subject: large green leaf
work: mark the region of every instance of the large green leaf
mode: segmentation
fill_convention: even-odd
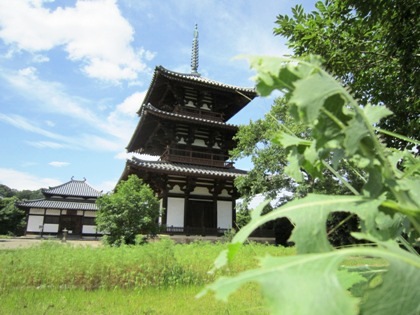
[[[361,107],[351,94],[321,68],[319,58],[310,55],[304,61],[257,57],[252,60],[252,65],[258,72],[256,77],[258,93],[266,95],[277,89],[285,93],[290,115],[300,122],[304,122],[311,131],[311,142],[304,142],[290,132],[276,134],[277,143],[287,147],[288,153],[285,172],[298,180],[304,176],[321,177],[324,171],[329,170],[357,196],[310,195],[302,199],[293,201],[262,216],[263,205],[253,213],[250,223],[237,233],[226,251],[220,254],[214,268],[219,268],[231,260],[242,244],[256,228],[272,220],[283,217],[289,218],[295,226],[290,240],[296,244],[298,256],[277,258],[267,257],[262,259],[260,269],[245,272],[232,278],[221,278],[204,291],[215,290],[217,297],[225,299],[242,284],[251,281],[258,282],[272,309],[275,314],[396,314],[420,314],[420,291],[417,287],[420,280],[420,260],[408,243],[403,243],[411,252],[404,252],[393,239],[400,239],[403,223],[406,231],[410,230],[408,222],[420,233],[420,200],[419,160],[409,150],[402,153],[389,151],[380,141],[372,126],[391,113],[386,108],[370,106]],[[328,216],[334,211],[344,211],[355,214],[360,218],[361,233],[354,236],[373,242],[374,246],[359,246],[337,250],[332,248],[327,238],[326,223]],[[359,256],[380,257],[388,262],[386,274],[365,280],[377,279],[377,283],[369,283],[372,287],[366,292],[361,292],[361,303],[346,291],[352,284],[361,281],[357,274],[350,274],[340,265],[343,259]],[[335,168],[343,158],[369,176],[362,189],[358,191],[345,182],[345,174],[341,175],[330,166],[331,161]],[[414,142],[399,135],[397,139]],[[391,132],[379,130],[383,133],[394,136]]]
[[[420,259],[418,255],[414,255],[401,249],[396,242],[391,241],[381,242],[371,236],[358,233],[354,235],[376,243],[383,248],[379,252],[372,249],[370,254],[386,259],[389,263],[387,270],[382,279],[382,283],[374,289],[368,290],[365,298],[361,306],[361,314],[378,315],[392,315],[396,314],[413,315],[420,314],[420,291],[418,286],[420,282]]]
[[[362,280],[357,273],[353,275],[353,280],[346,279],[342,281],[339,269],[344,258],[364,257],[368,256],[381,258],[389,262],[389,266],[383,266],[387,270],[380,285],[369,291],[366,298],[361,303],[361,313],[366,315],[377,314],[385,315],[406,314],[418,314],[420,310],[420,292],[417,287],[420,280],[420,259],[400,249],[392,242],[380,242],[372,237],[366,237],[370,240],[377,242],[381,247],[374,248],[357,247],[324,253],[299,255],[290,257],[266,257],[261,260],[260,268],[242,273],[234,277],[222,277],[212,284],[208,285],[199,295],[199,297],[210,291],[214,291],[217,298],[225,300],[242,285],[249,282],[256,282],[260,284],[262,292],[267,298],[273,314],[309,314],[314,315],[359,314],[359,300],[351,296],[342,283],[347,282],[346,288]]]
[[[249,224],[241,229],[233,238],[232,243],[243,243],[249,236],[253,230],[267,222],[282,217],[287,217],[297,226],[292,235],[291,240],[295,242],[298,253],[309,253],[324,252],[333,250],[328,240],[326,230],[326,221],[330,213],[336,211],[346,211],[356,213],[362,220],[367,231],[374,233],[376,226],[375,219],[379,206],[383,201],[379,199],[371,199],[361,196],[329,196],[323,195],[311,194],[304,198],[292,201],[262,216],[254,217]]]
[[[215,291],[217,298],[227,300],[230,294],[247,282],[255,282],[259,283],[273,314],[302,314],[321,315],[333,314],[354,315],[358,313],[358,299],[352,297],[341,285],[337,275],[337,270],[344,257],[328,254],[312,254],[287,257],[266,257],[260,260],[261,268],[245,272],[233,278],[221,277],[199,294],[199,298],[210,290]]]

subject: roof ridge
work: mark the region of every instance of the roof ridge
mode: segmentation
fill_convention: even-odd
[[[230,84],[223,83],[212,79],[201,76],[198,76],[194,74],[177,72],[166,68],[161,65],[160,65],[155,68],[155,73],[157,71],[156,70],[160,70],[164,73],[171,75],[177,76],[182,78],[182,77],[186,79],[190,79],[194,81],[205,83],[210,83],[218,86],[219,87],[234,89],[244,90],[251,93],[256,93],[256,89],[253,87],[243,87]]]
[[[187,163],[177,162],[164,161],[160,160],[156,161],[144,160],[134,156],[130,159],[135,161],[133,162],[143,162],[153,164],[164,164],[177,166],[195,168],[195,169],[214,170],[225,172],[229,172],[228,173],[232,171],[237,172],[247,172],[247,171],[240,169],[235,168],[235,167],[228,169],[226,169],[222,167],[218,167],[206,165],[200,165]]]
[[[49,187],[48,189],[42,189],[42,193],[45,195],[68,195],[90,197],[97,196],[101,195],[102,191],[97,190],[87,183],[85,178],[82,180],[76,180],[72,177],[70,181],[64,183],[53,187]]]
[[[146,109],[150,109],[158,113],[161,113],[165,115],[170,116],[176,117],[189,119],[197,121],[206,122],[223,126],[233,127],[237,128],[239,126],[232,124],[228,123],[224,121],[215,120],[186,115],[177,113],[164,111],[155,107],[155,106],[150,103],[149,103],[144,106],[142,106],[142,112]]]

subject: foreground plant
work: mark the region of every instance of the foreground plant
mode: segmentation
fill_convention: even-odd
[[[332,172],[340,182],[353,192],[354,196],[326,195],[311,194],[302,199],[295,200],[267,214],[262,215],[263,204],[253,211],[251,222],[236,234],[227,250],[221,253],[215,263],[215,269],[220,268],[233,258],[241,245],[256,228],[269,221],[286,216],[296,226],[290,239],[296,244],[297,256],[260,258],[260,269],[250,270],[233,277],[223,277],[207,287],[199,296],[213,290],[218,298],[225,299],[242,285],[250,281],[259,283],[274,314],[382,314],[420,314],[420,292],[417,287],[420,282],[420,258],[409,242],[417,238],[420,232],[420,160],[409,150],[400,151],[388,149],[381,143],[378,133],[391,133],[374,127],[383,118],[392,114],[386,107],[367,105],[362,107],[341,84],[321,68],[321,60],[313,55],[304,60],[257,57],[251,59],[251,66],[257,70],[257,91],[263,96],[268,96],[274,89],[285,93],[290,113],[296,120],[311,129],[311,140],[302,139],[286,130],[277,133],[273,140],[288,149],[287,167],[285,171],[296,181],[300,181],[306,176],[321,178],[326,170]],[[353,246],[342,249],[333,248],[327,238],[326,222],[329,215],[338,211],[344,211],[359,217],[361,231],[352,235],[358,239],[366,241],[365,245]],[[370,274],[344,267],[343,260],[358,257],[380,257],[384,262],[383,269]],[[366,182],[360,192],[335,171],[340,163],[347,163]],[[402,136],[391,134],[399,139],[419,145],[420,143]]]

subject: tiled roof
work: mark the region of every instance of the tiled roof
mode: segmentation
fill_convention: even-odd
[[[40,200],[34,200],[19,202],[17,205],[20,207],[34,208],[51,209],[56,209],[77,210],[89,210],[94,211],[98,210],[96,203],[78,202],[68,201],[64,201],[48,200],[42,199]]]
[[[75,180],[71,179],[70,181],[59,186],[51,187],[48,189],[43,189],[42,191],[44,195],[72,196],[92,198],[99,197],[101,194],[101,192],[96,190],[87,184],[85,180]]]
[[[148,110],[160,117],[170,117],[182,120],[189,122],[196,122],[202,124],[217,126],[221,126],[236,130],[237,126],[220,121],[213,120],[196,117],[192,116],[184,115],[176,113],[163,111],[158,109],[152,105],[150,104],[146,104],[148,105],[143,105],[141,109],[141,113],[142,115],[145,110]]]
[[[195,175],[200,175],[216,177],[230,177],[234,178],[238,176],[244,175],[248,172],[233,168],[223,168],[207,167],[195,165],[162,161],[149,161],[143,160],[133,157],[132,159],[127,161],[127,164],[136,167],[138,167],[145,170],[149,170],[161,173],[180,174]]]
[[[196,74],[186,74],[172,71],[167,69],[162,66],[158,66],[157,68],[156,66],[156,71],[160,71],[163,75],[177,78],[182,80],[193,81],[199,83],[201,83],[207,85],[211,85],[215,87],[239,91],[246,93],[256,94],[256,90],[253,88],[247,88],[226,84],[206,78],[200,76]]]

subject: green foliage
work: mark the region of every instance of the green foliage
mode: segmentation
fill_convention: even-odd
[[[250,210],[247,208],[245,203],[241,203],[237,205],[236,218],[235,222],[237,230],[243,227],[248,224],[251,219],[251,217]]]
[[[196,242],[189,244],[176,244],[167,238],[162,240],[145,244],[141,246],[125,245],[119,247],[111,246],[103,246],[95,248],[87,246],[73,246],[56,241],[43,241],[40,246],[10,250],[0,250],[0,294],[5,291],[20,290],[24,288],[55,289],[78,289],[87,290],[104,289],[108,290],[119,289],[171,288],[191,285],[195,286],[207,284],[214,280],[216,275],[207,273],[212,263],[222,249],[226,248],[226,244],[215,244],[204,242]],[[242,248],[229,267],[216,273],[228,275],[237,273],[257,266],[255,256],[268,252],[274,256],[294,255],[294,249],[269,246],[258,244],[252,244]]]
[[[282,217],[288,217],[296,226],[290,239],[296,243],[298,256],[261,259],[260,268],[229,278],[221,278],[204,290],[202,294],[212,289],[219,298],[225,299],[242,284],[251,281],[259,282],[274,314],[294,313],[301,314],[418,314],[420,295],[417,286],[420,279],[420,258],[407,242],[402,242],[408,251],[402,250],[397,240],[402,240],[402,232],[418,235],[420,231],[420,159],[407,150],[399,151],[386,148],[378,138],[373,126],[381,119],[390,115],[390,111],[382,106],[360,106],[342,85],[321,68],[321,60],[313,55],[303,60],[255,57],[251,59],[251,65],[258,73],[256,79],[258,92],[264,96],[276,89],[285,93],[289,112],[298,122],[306,125],[311,131],[311,140],[301,138],[296,135],[281,131],[276,132],[272,140],[287,149],[287,173],[299,182],[303,179],[302,170],[314,178],[322,178],[327,170],[335,173],[335,168],[345,162],[358,170],[358,174],[367,176],[360,191],[351,186],[343,176],[336,176],[354,192],[355,196],[310,194],[304,198],[292,201],[266,214],[261,214],[267,201],[253,211],[251,222],[236,234],[228,250],[221,253],[215,264],[215,268],[220,268],[232,259],[253,230],[269,221]],[[373,245],[353,246],[338,250],[334,249],[328,241],[326,223],[329,216],[336,211],[343,211],[357,215],[360,220],[361,233],[352,233],[355,238],[368,242]],[[353,286],[365,280],[359,272],[343,267],[343,262],[348,257],[377,257],[387,262],[386,270],[375,287],[372,282],[357,298],[350,293]]]
[[[260,295],[255,292],[255,285],[245,287],[234,295],[235,300],[228,303],[216,300],[211,296],[198,300],[193,297],[201,287],[195,286],[188,286],[172,288],[145,288],[140,290],[122,289],[86,291],[85,290],[21,289],[2,293],[2,303],[0,303],[0,314],[16,314],[23,315],[46,314],[76,314],[80,315],[99,314],[103,315],[126,314],[149,315],[177,315],[194,314],[217,315],[223,314],[240,315],[269,314]]]
[[[257,194],[263,194],[271,198],[281,195],[284,190],[300,196],[306,188],[302,187],[298,188],[293,181],[286,177],[284,173],[285,162],[287,155],[286,149],[270,141],[274,134],[279,128],[278,120],[282,122],[282,126],[286,126],[295,133],[305,136],[306,130],[302,125],[294,123],[291,116],[286,112],[284,104],[284,99],[280,98],[275,100],[275,102],[270,111],[264,118],[256,121],[252,121],[247,125],[241,125],[235,137],[238,145],[230,153],[233,160],[250,156],[253,163],[253,167],[246,176],[238,177],[235,181],[235,185],[244,199],[244,207],[246,207],[248,202]],[[278,202],[283,203],[291,198],[286,194]]]
[[[15,204],[18,199],[15,196],[10,198],[4,198],[0,199],[0,234],[17,235],[23,235],[26,225],[26,216],[24,211],[16,207]]]
[[[16,197],[20,200],[22,200],[27,199],[25,200],[39,199],[43,198],[43,195],[41,189],[32,191],[33,190],[25,190],[19,191],[15,189],[12,189],[5,185],[1,184],[0,185],[0,198]]]
[[[289,39],[288,44],[296,56],[307,56],[312,53],[322,56],[327,70],[335,74],[345,85],[350,87],[361,104],[385,104],[395,115],[387,117],[380,122],[380,127],[419,140],[420,130],[419,118],[420,102],[418,96],[420,92],[420,57],[420,35],[418,17],[420,10],[420,3],[416,0],[369,0],[326,0],[316,2],[316,10],[309,13],[304,12],[302,6],[298,5],[292,9],[292,16],[278,15],[274,32]],[[386,136],[384,140],[388,146],[404,148],[408,145],[406,141]]]
[[[16,191],[12,189],[5,185],[1,184],[0,185],[0,197],[6,198],[7,197],[13,197],[15,195]]]
[[[131,175],[128,180],[119,183],[114,193],[105,195],[98,198],[97,203],[99,209],[96,220],[98,230],[106,233],[103,239],[108,244],[114,245],[129,244],[135,244],[137,234],[154,234],[158,231],[159,203],[151,188],[135,175]]]
[[[0,234],[17,235],[19,236],[25,234],[26,222],[26,218],[25,211],[20,209],[15,206],[16,202],[25,199],[39,199],[43,197],[41,190],[32,191],[30,190],[24,190],[20,191],[12,189],[5,185],[0,184]]]
[[[306,125],[293,119],[287,108],[285,98],[277,98],[270,111],[264,118],[240,127],[236,137],[238,146],[231,152],[233,159],[252,157],[253,167],[246,176],[237,177],[235,184],[244,200],[237,215],[238,228],[244,226],[242,219],[246,218],[248,203],[255,195],[260,194],[275,200],[277,206],[296,198],[302,198],[309,193],[336,194],[351,194],[350,190],[343,184],[337,184],[337,176],[328,171],[323,171],[323,178],[315,178],[306,171],[303,175],[300,168],[295,168],[296,174],[300,180],[299,184],[288,175],[288,171],[293,171],[291,163],[286,163],[290,152],[281,143],[270,141],[280,129],[288,132],[284,134],[284,141],[292,144],[296,141],[303,144],[310,144],[310,131]],[[349,232],[358,230],[357,218],[353,217],[344,224],[342,228],[333,231],[329,236],[335,246],[344,246],[357,241],[349,235]],[[285,246],[289,245],[288,238],[293,227],[287,219],[283,217],[272,224],[276,237],[276,243]],[[348,164],[341,164],[335,173],[347,178],[353,187],[360,188],[363,182]],[[341,222],[344,218],[338,214],[332,213],[327,225]]]
[[[43,199],[44,197],[44,196],[41,189],[33,191],[29,190],[27,190],[17,191],[15,195],[18,198],[21,200],[26,200]]]

